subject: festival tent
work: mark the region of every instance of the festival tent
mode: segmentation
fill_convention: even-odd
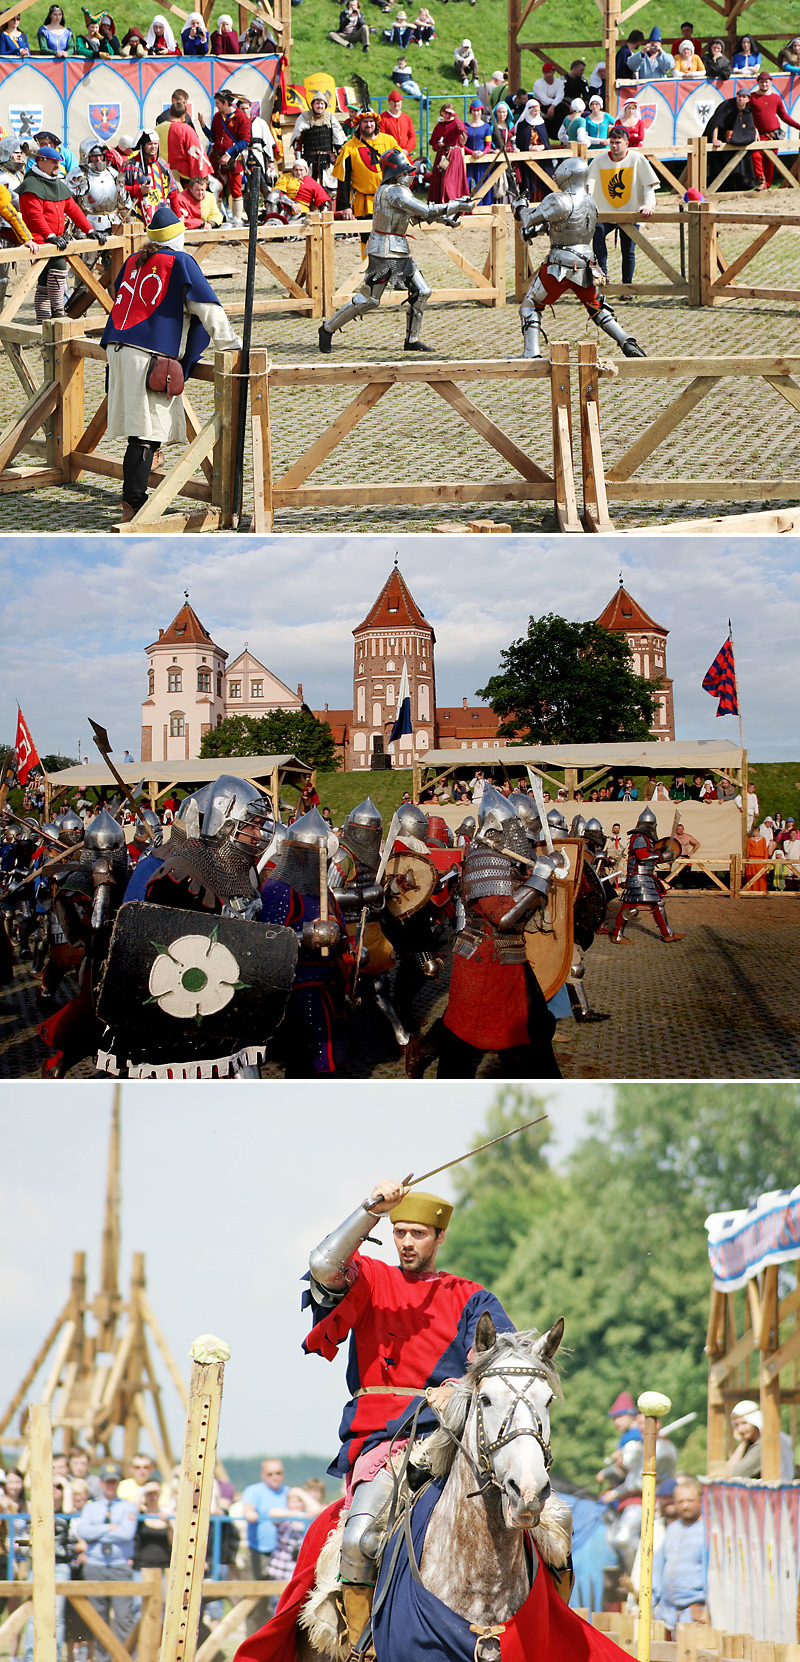
[[[134,788],[143,781],[146,793],[155,805],[177,788],[190,792],[226,773],[245,779],[278,801],[281,788],[287,783],[299,788],[314,776],[315,770],[292,754],[278,755],[195,759],[161,762],[115,763],[120,776],[129,787]],[[84,794],[90,791],[109,793],[117,788],[109,768],[102,762],[86,762],[49,775],[46,782],[46,814],[49,819],[54,798],[63,792],[77,790]]]

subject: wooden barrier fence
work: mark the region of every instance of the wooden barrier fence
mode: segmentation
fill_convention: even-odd
[[[762,380],[800,413],[800,356],[685,357],[614,360],[612,364],[599,361],[596,342],[581,342],[578,348],[581,440],[584,481],[584,509],[587,528],[594,531],[614,529],[608,510],[609,500],[622,502],[790,500],[800,499],[800,477],[751,478],[665,477],[644,481],[633,478],[641,466],[679,427],[721,380],[748,381],[748,396],[752,398],[752,382]],[[604,464],[601,436],[600,380],[606,375],[622,380],[664,380],[666,393],[670,382],[689,379],[689,385],[673,398],[609,467]]]
[[[654,1621],[651,1625],[650,1662],[723,1662],[727,1659],[739,1658],[747,1662],[800,1662],[800,1645],[757,1640],[747,1634],[730,1634],[704,1625],[691,1623],[681,1624],[674,1630],[674,1638],[668,1641],[664,1624]],[[588,1613],[580,1609],[579,1614],[598,1630],[603,1632],[631,1656],[636,1654],[637,1617],[634,1611]]]

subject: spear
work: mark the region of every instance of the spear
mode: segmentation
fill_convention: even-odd
[[[544,1122],[548,1118],[548,1114],[542,1114],[518,1126],[451,1160],[416,1177],[412,1173],[402,1180],[404,1187],[413,1187],[466,1160],[514,1136],[527,1129]],[[376,1199],[382,1199],[382,1196],[375,1196]]]
[[[155,845],[155,835],[142,817],[132,792],[111,760],[111,749],[110,740],[106,729],[88,717],[96,745],[113,776],[119,786],[134,815],[134,819],[141,822],[147,833],[149,840]]]

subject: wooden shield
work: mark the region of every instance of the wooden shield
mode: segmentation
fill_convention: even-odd
[[[386,869],[386,907],[392,916],[399,919],[408,918],[423,908],[431,898],[437,879],[436,867],[430,858],[408,850],[402,850],[390,856]]]
[[[370,919],[365,926],[363,944],[368,956],[360,971],[361,976],[378,976],[392,969],[398,960],[392,946],[383,932],[378,921]],[[346,926],[348,936],[353,943],[354,950],[358,936],[360,919],[349,920]]]
[[[581,878],[584,850],[581,838],[569,838],[558,842],[556,847],[567,854],[570,864],[570,876],[553,884],[544,911],[536,913],[525,930],[526,955],[546,1000],[551,999],[564,983],[570,971],[574,944],[574,904]]]

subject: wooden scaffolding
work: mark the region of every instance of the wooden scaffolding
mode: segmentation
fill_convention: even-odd
[[[143,1440],[148,1441],[161,1474],[166,1478],[175,1462],[157,1377],[153,1368],[152,1345],[157,1349],[185,1409],[188,1399],[186,1386],[147,1296],[144,1253],[134,1252],[127,1298],[120,1291],[120,1085],[114,1089],[108,1157],[99,1285],[94,1298],[88,1295],[85,1251],[74,1252],[69,1295],[0,1419],[0,1443],[21,1449],[18,1464],[25,1471],[29,1460],[28,1414],[27,1397],[45,1366],[44,1382],[36,1399],[51,1406],[53,1428],[65,1452],[78,1443],[94,1454],[110,1455],[112,1439],[117,1428],[123,1429],[122,1459],[128,1463]]]
[[[784,1277],[794,1269],[795,1285],[779,1297],[779,1266],[773,1264],[749,1278],[743,1291],[731,1294],[712,1287],[706,1350],[709,1360],[707,1472],[711,1477],[719,1477],[730,1451],[730,1413],[736,1401],[749,1398],[758,1401],[763,1415],[761,1479],[778,1481],[780,1477],[780,1455],[781,1407],[790,1404],[791,1434],[794,1442],[800,1390],[800,1262],[783,1268]]]

